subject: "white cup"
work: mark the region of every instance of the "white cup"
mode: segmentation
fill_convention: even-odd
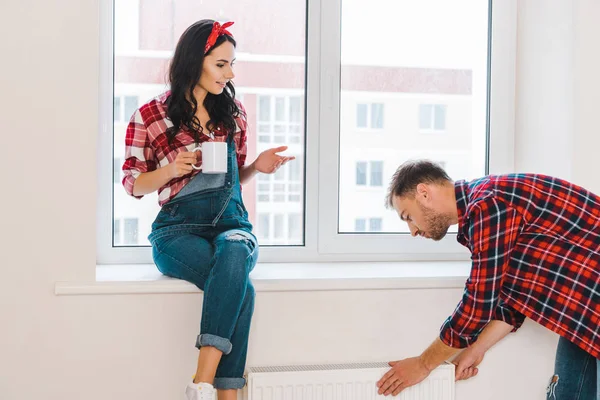
[[[202,170],[202,173],[209,174],[219,174],[227,172],[227,142],[203,142],[191,152],[202,151],[202,160],[201,167],[197,167],[192,164],[192,167],[197,170]]]

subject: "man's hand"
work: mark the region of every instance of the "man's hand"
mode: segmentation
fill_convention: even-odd
[[[415,357],[397,361],[392,361],[388,363],[392,367],[377,383],[378,389],[378,394],[383,394],[386,396],[391,394],[395,396],[403,390],[409,387],[417,384],[425,379],[430,373],[430,371],[420,357]]]
[[[455,378],[457,380],[465,380],[475,376],[478,374],[478,366],[482,361],[484,356],[484,352],[480,351],[477,343],[472,346],[466,349],[457,356],[452,362],[452,363],[456,365]]]

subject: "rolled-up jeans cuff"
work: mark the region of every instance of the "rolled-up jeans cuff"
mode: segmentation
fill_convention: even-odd
[[[203,346],[211,346],[221,351],[226,355],[230,353],[232,349],[232,345],[229,340],[215,335],[207,334],[201,334],[197,336],[196,346],[199,350]]]
[[[240,377],[236,378],[228,377],[215,377],[213,385],[215,389],[221,390],[236,389],[241,389],[245,386],[246,382],[245,378]]]

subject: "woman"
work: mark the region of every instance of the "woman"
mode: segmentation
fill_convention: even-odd
[[[157,190],[162,208],[153,224],[149,239],[152,244],[154,262],[163,274],[191,282],[204,291],[200,333],[195,344],[200,349],[195,377],[185,390],[189,400],[214,399],[216,388],[219,400],[237,399],[237,391],[246,384],[243,377],[255,293],[248,276],[258,257],[258,246],[241,195],[241,184],[248,182],[257,172],[272,173],[293,158],[276,154],[285,150],[285,146],[268,150],[260,154],[252,164],[245,166],[246,150],[246,116],[242,105],[235,100],[235,91],[232,83],[236,41],[227,29],[232,23],[220,24],[212,20],[201,20],[189,27],[179,39],[171,65],[169,77],[171,90],[143,105],[133,116],[127,131],[123,183],[128,193],[137,198]],[[195,168],[201,168],[201,152],[192,152],[199,144],[212,141],[227,143],[227,172],[223,174],[203,174]]]

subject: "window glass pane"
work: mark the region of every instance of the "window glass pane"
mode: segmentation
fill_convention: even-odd
[[[371,116],[371,128],[376,129],[383,129],[383,125],[384,117],[383,113],[384,111],[384,105],[382,104],[372,104],[371,111],[372,109]]]
[[[297,96],[290,98],[290,104],[289,108],[290,112],[290,116],[289,121],[292,122],[301,122],[302,118],[302,98]]]
[[[366,104],[357,104],[357,119],[356,126],[359,128],[366,128],[367,126],[367,111],[368,109]]]
[[[301,180],[301,176],[302,160],[298,156],[295,161],[297,162],[292,162],[288,163],[285,167],[289,170],[289,180],[292,181],[299,181]]]
[[[121,121],[122,116],[121,115],[121,98],[119,97],[114,97],[114,102],[113,106],[114,106],[113,114],[113,118],[115,122],[117,122]]]
[[[302,239],[302,218],[301,214],[297,213],[293,213],[288,216],[288,230],[290,239],[297,242]]]
[[[280,97],[277,97],[275,103],[275,120],[278,121],[284,121],[285,119],[285,99]]]
[[[357,162],[356,165],[356,185],[366,185],[366,170],[367,166],[366,162]]]
[[[114,245],[120,245],[122,240],[121,235],[121,221],[120,219],[116,219],[114,220],[113,221],[113,237]]]
[[[341,5],[341,64],[339,129],[338,232],[343,233],[356,231],[356,219],[363,218],[366,209],[381,220],[382,232],[408,233],[408,225],[400,220],[394,211],[385,208],[384,201],[391,176],[398,166],[409,159],[444,160],[449,167],[447,171],[452,179],[470,179],[486,174],[486,163],[488,78],[489,2],[477,0],[429,0],[409,1],[387,0],[342,0]],[[364,21],[377,21],[377,36],[393,38],[393,52],[387,40],[374,40],[372,35],[365,34]],[[357,132],[357,128],[377,129],[377,135],[367,138]],[[356,190],[358,185],[367,185],[369,190]],[[447,119],[452,112],[452,125]]]
[[[274,223],[274,239],[276,240],[280,240],[285,239],[284,236],[285,227],[284,224],[284,215],[280,214],[275,214]]]
[[[122,168],[121,158],[114,158],[113,161],[114,162],[113,169],[113,183],[117,184],[121,183],[122,173],[121,174]]]
[[[373,161],[375,162],[370,162],[371,171],[370,184],[372,186],[382,186],[383,184],[383,162],[377,161]]]
[[[138,96],[125,96],[124,100],[124,117],[125,121],[129,121],[136,110],[139,107],[138,102]]]
[[[114,105],[113,138],[114,158],[124,159],[125,135],[130,117],[137,108],[169,89],[165,82],[173,52],[181,34],[200,17],[236,22],[229,30],[237,40],[235,78],[236,98],[242,101],[248,120],[247,164],[252,163],[261,152],[278,145],[289,145],[288,153],[296,155],[297,159],[288,164],[302,164],[305,150],[305,118],[304,114],[306,63],[306,18],[307,0],[291,0],[283,2],[257,2],[254,7],[243,7],[234,1],[205,0],[201,1],[179,0],[174,2],[114,0]],[[258,222],[258,215],[271,213],[275,204],[279,214],[283,216],[283,229],[287,229],[288,215],[300,215],[300,230],[304,230],[304,178],[302,173],[296,181],[303,189],[292,194],[283,189],[276,197],[272,187],[257,187],[259,181],[263,181],[260,175],[244,184],[242,195],[256,234],[263,238],[260,245],[303,245],[303,234],[292,237],[286,232],[275,242],[271,239],[273,235],[260,236],[260,229],[269,229]],[[160,210],[156,191],[138,200],[127,195],[122,187],[115,182],[113,194],[114,214],[112,218],[121,220],[121,244],[125,241],[124,218],[137,218],[139,225],[136,240],[138,244],[147,246],[152,222]],[[287,184],[288,171],[284,170],[276,176],[279,183]],[[269,22],[267,35],[256,34],[257,30],[265,26],[265,16]]]
[[[266,213],[259,213],[258,218],[257,231],[259,232],[258,237],[264,239],[269,239],[270,233],[270,215]]]
[[[420,114],[419,112],[420,120],[420,129],[425,130],[432,129],[433,106],[425,104],[426,105],[420,105]]]
[[[271,126],[268,124],[259,124],[258,127],[258,133],[270,133],[271,131]]]
[[[285,180],[285,170],[282,168],[281,168],[277,170],[273,176],[275,181],[280,181]]]
[[[369,221],[369,231],[374,232],[380,232],[382,229],[382,219],[380,218],[370,218]]]
[[[354,230],[357,232],[362,232],[366,231],[366,219],[361,218],[359,219],[355,219],[355,225]]]
[[[269,96],[259,96],[258,111],[258,120],[262,122],[266,122],[270,121],[270,105],[271,97]]]
[[[444,105],[436,105],[435,108],[434,125],[434,129],[437,130],[445,130],[446,122],[446,106]]]
[[[133,245],[138,244],[138,218],[124,218],[124,243],[126,244]]]

